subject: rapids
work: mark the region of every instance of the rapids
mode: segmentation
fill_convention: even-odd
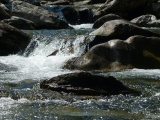
[[[160,119],[160,69],[149,70],[137,69],[121,71],[122,72],[112,72],[104,73],[94,72],[95,74],[106,75],[111,75],[122,81],[126,85],[132,88],[142,91],[142,96],[135,96],[127,95],[129,96],[117,95],[108,97],[106,96],[99,96],[95,97],[89,96],[80,96],[64,95],[50,91],[40,89],[39,84],[42,80],[51,78],[51,77],[67,73],[76,72],[64,69],[62,69],[64,62],[71,58],[76,56],[80,56],[84,51],[86,49],[86,45],[84,41],[84,37],[92,31],[90,23],[89,25],[72,26],[78,28],[74,30],[47,30],[25,31],[33,36],[33,38],[31,42],[28,46],[25,51],[20,51],[17,55],[1,56],[0,59],[0,63],[4,64],[8,66],[8,68],[0,67],[0,120],[68,120],[87,120],[111,120],[146,119]],[[53,51],[55,55],[49,56]]]

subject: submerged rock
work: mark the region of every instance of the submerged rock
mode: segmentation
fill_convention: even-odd
[[[117,39],[111,40],[105,43],[100,44],[95,46],[89,50],[86,54],[80,57],[76,57],[69,60],[64,67],[70,69],[89,70],[98,70],[115,71],[119,71],[125,69],[139,68],[140,69],[159,69],[160,67],[160,42],[160,38],[158,37],[151,37],[137,36],[133,36],[124,41]]]
[[[48,80],[46,80],[40,83],[40,88],[54,91],[58,92],[71,93],[77,95],[86,95],[91,96],[108,95],[127,94],[131,94],[138,95],[141,93],[139,92],[131,89],[125,86],[119,81],[115,79],[115,78],[111,76],[107,76],[107,77],[95,75],[85,72],[81,72],[79,73],[73,73],[62,75],[55,77],[52,78]]]
[[[58,19],[56,14],[52,12],[48,12],[48,11],[40,7],[36,6],[33,5],[25,2],[19,1],[13,1],[12,4],[12,14],[15,16],[21,17],[31,21],[35,24],[37,29],[62,29],[69,28],[68,24],[62,20]]]
[[[131,36],[137,35],[141,35],[149,37],[152,36],[158,36],[158,37],[160,36],[156,34],[149,31],[145,30],[130,22],[125,20],[120,19],[118,20],[112,20],[105,23],[99,28],[92,32],[90,35],[92,35],[92,37],[88,36],[90,37],[86,38],[89,42],[89,48],[93,47],[95,45],[106,42],[113,39],[120,39],[124,40]]]
[[[24,50],[30,42],[31,38],[32,37],[27,34],[7,24],[0,22],[0,55],[3,56],[11,54],[16,54],[16,53]]]

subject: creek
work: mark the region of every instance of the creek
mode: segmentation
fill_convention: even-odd
[[[147,70],[141,69],[137,69],[127,70],[119,72],[94,72],[94,74],[104,75],[110,75],[115,77],[129,87],[138,90],[142,92],[142,96],[135,96],[129,95],[125,96],[121,95],[107,96],[75,96],[68,94],[62,94],[51,91],[44,90],[39,88],[40,81],[51,78],[55,76],[79,71],[74,70],[74,71],[63,69],[64,62],[69,59],[76,56],[80,56],[86,48],[86,44],[84,44],[84,40],[85,36],[89,34],[92,30],[90,24],[84,25],[78,26],[73,26],[77,29],[67,30],[45,30],[25,31],[33,36],[32,40],[24,52],[21,52],[15,55],[3,56],[0,57],[0,63],[4,64],[9,67],[0,66],[0,119],[3,120],[76,120],[117,120],[140,119],[160,119],[160,70],[158,69]],[[56,54],[52,56],[47,56],[54,52]]]

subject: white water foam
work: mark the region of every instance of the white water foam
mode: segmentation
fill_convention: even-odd
[[[82,24],[78,25],[69,25],[75,29],[88,29],[92,28],[93,24]]]

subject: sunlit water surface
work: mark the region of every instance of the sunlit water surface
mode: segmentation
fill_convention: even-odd
[[[2,57],[0,57],[0,63],[2,64],[0,67],[0,119],[3,120],[58,120],[56,119],[65,120],[87,120],[114,120],[143,119],[160,119],[160,74],[160,70],[147,70],[139,69],[127,70],[119,72],[99,73],[94,74],[107,75],[111,75],[122,81],[123,83],[131,88],[139,90],[142,92],[142,96],[134,96],[130,95],[126,96],[120,95],[105,97],[107,96],[99,96],[95,97],[91,96],[74,96],[69,94],[65,94],[57,93],[51,91],[43,90],[39,88],[39,83],[45,79],[48,79],[55,76],[68,73],[76,72],[78,71],[73,71],[62,69],[64,62],[71,58],[76,56],[80,56],[84,51],[86,49],[86,45],[84,40],[85,36],[92,31],[87,25],[88,29],[66,30],[59,30],[55,31],[53,30],[29,31],[25,31],[34,36],[30,44],[23,53],[21,52],[17,55],[13,55]],[[48,56],[55,51],[56,51],[55,56]],[[82,25],[80,26],[74,26],[77,27],[85,27]],[[3,64],[7,65],[4,68]]]

